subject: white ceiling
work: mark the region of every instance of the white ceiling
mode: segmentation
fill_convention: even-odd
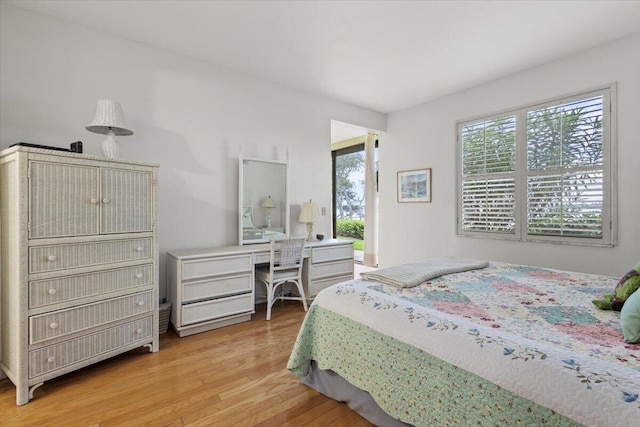
[[[194,57],[287,86],[384,113],[394,112],[598,45],[640,32],[640,0],[610,1],[244,1],[99,0],[87,1],[63,0],[9,0],[13,5],[54,16],[122,37]]]

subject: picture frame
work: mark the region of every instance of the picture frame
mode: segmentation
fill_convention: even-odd
[[[431,168],[427,168],[423,169],[411,170],[397,172],[397,203],[420,203],[431,202]]]

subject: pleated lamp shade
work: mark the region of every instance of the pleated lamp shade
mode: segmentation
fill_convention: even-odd
[[[98,100],[94,118],[91,123],[86,126],[86,130],[100,134],[108,134],[111,129],[116,136],[126,136],[133,135],[133,132],[127,128],[122,108],[119,102],[108,100]]]
[[[114,136],[126,136],[133,135],[132,131],[128,129],[124,117],[121,105],[118,102],[110,100],[98,100],[94,118],[91,123],[85,127],[88,131],[100,134],[104,134],[108,135],[107,139],[102,143],[102,151],[104,156],[112,158],[120,158],[120,147]]]
[[[319,210],[317,204],[311,201],[307,202],[304,202],[301,210],[299,218],[299,222],[306,223],[312,223],[316,222],[320,219],[320,215]]]
[[[306,223],[308,234],[307,241],[313,241],[313,223],[319,221],[321,217],[317,204],[311,201],[303,203],[299,217],[298,221],[302,223]]]
[[[261,205],[262,207],[267,208],[275,208],[276,206],[275,201],[270,197],[272,196],[268,196],[268,198],[264,199]]]

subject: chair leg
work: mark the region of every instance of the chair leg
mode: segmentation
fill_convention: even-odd
[[[260,282],[260,283],[264,284],[266,292],[267,298],[267,309],[266,320],[270,320],[271,318],[271,307],[273,303],[273,295],[272,284],[266,281],[257,279],[256,282]]]
[[[269,293],[268,298],[267,316],[267,320],[271,320],[271,309],[273,304],[275,304],[276,300],[276,294],[278,290],[278,287],[282,285],[287,282],[280,282],[275,284],[270,284],[270,288],[268,292]]]
[[[266,319],[267,321],[271,320],[271,309],[273,302],[273,288],[271,283],[267,283],[269,284],[266,284],[267,296],[267,310]]]
[[[308,305],[307,307],[306,297],[302,286],[299,280],[294,281],[295,285],[296,284],[301,300],[303,304],[304,310],[305,312],[308,311]]]

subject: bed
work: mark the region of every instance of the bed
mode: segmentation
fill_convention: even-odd
[[[375,425],[556,425],[631,426],[640,424],[640,345],[625,344],[620,329],[618,312],[599,310],[591,301],[612,290],[618,280],[608,277],[492,262],[488,267],[439,276],[414,287],[402,288],[359,278],[332,286],[317,295],[302,325],[287,367],[306,384],[338,400],[345,401]]]

